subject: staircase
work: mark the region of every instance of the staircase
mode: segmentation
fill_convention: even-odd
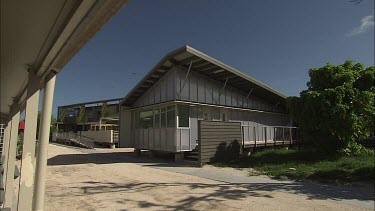
[[[95,145],[94,139],[84,136],[74,133],[57,133],[56,136],[56,142],[64,144],[73,145],[84,148],[92,149],[96,146]]]
[[[198,151],[199,150],[195,149],[192,151],[184,152],[184,159],[187,160],[194,161],[198,161]]]

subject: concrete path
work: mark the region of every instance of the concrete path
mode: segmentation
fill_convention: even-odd
[[[145,157],[138,158],[127,149],[103,150],[91,150],[72,148],[50,145],[46,203],[46,210],[97,210],[101,209],[114,210],[135,210],[139,209],[162,210],[233,210],[237,209],[248,210],[374,210],[374,194],[373,189],[360,187],[343,187],[311,183],[299,183],[287,181],[278,181],[263,177],[248,177],[246,172],[229,168],[218,168],[210,166],[199,168],[158,159],[149,159]]]

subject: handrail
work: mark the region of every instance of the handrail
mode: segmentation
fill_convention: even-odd
[[[242,137],[242,143],[244,147],[246,143],[253,143],[254,147],[257,147],[257,145],[261,144],[265,146],[272,145],[282,144],[283,145],[287,144],[291,144],[299,138],[298,127],[290,126],[263,126],[245,125],[241,125]]]

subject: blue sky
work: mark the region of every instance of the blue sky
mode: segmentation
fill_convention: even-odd
[[[189,45],[255,78],[287,95],[297,95],[304,89],[309,78],[307,72],[310,68],[323,66],[328,62],[339,64],[349,59],[369,65],[374,65],[374,0],[366,0],[357,5],[346,0],[240,0],[232,1],[216,0],[192,1],[152,0],[130,0],[128,4],[64,67],[57,77],[54,104],[54,115],[58,111],[56,106],[80,102],[121,97],[125,96],[136,83],[167,53],[184,45]]]

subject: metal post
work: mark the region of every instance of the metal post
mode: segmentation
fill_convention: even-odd
[[[256,144],[257,138],[257,129],[255,125],[254,128],[254,139],[255,143],[254,146],[256,149],[257,146],[257,142]]]
[[[292,134],[292,128],[288,128],[290,129],[290,145],[294,144],[293,143]]]
[[[39,138],[38,149],[38,153],[36,166],[35,181],[34,197],[33,202],[33,210],[40,211],[44,209],[45,182],[45,178],[47,163],[47,158],[49,138],[50,127],[52,108],[56,76],[57,75],[52,75],[50,79],[46,82],[44,90],[42,110],[42,116],[40,124]]]
[[[274,146],[276,146],[277,136],[276,131],[276,127],[273,127],[274,134],[273,135]]]
[[[267,127],[264,127],[264,130],[265,134],[264,132],[265,142],[265,146],[267,146]]]
[[[11,121],[10,136],[8,152],[8,157],[7,162],[3,164],[8,166],[7,167],[7,171],[4,171],[4,175],[6,175],[5,182],[5,189],[4,208],[11,208],[13,205],[12,201],[13,197],[13,193],[14,189],[13,184],[14,180],[15,164],[16,152],[18,137],[18,131],[20,115],[20,112],[18,111],[13,116]]]

